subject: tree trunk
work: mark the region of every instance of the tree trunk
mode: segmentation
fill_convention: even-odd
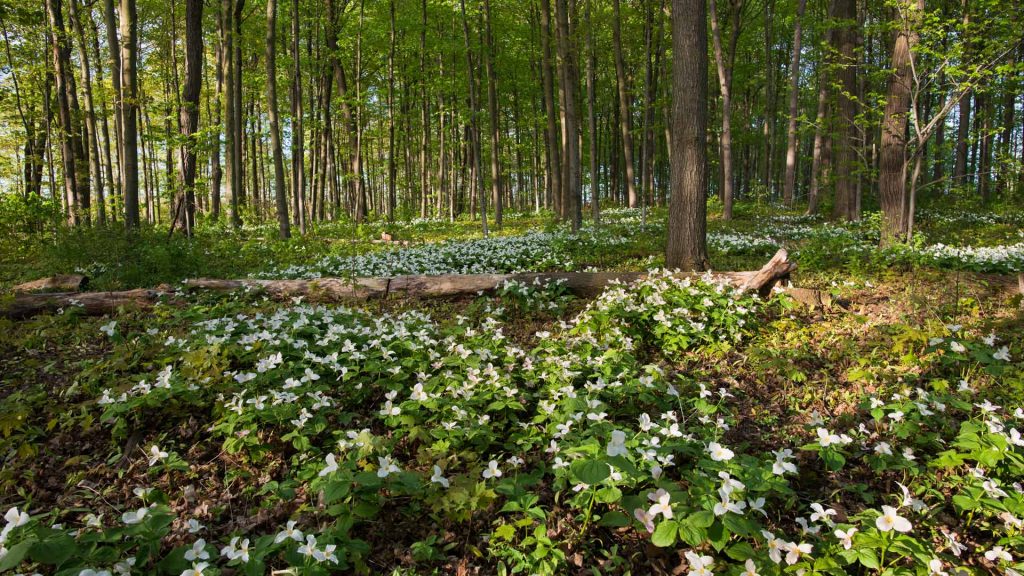
[[[632,123],[629,107],[630,99],[622,50],[620,0],[613,0],[613,16],[612,20],[614,57],[615,61],[616,81],[618,93],[620,127],[622,136],[622,148],[624,160],[626,185],[628,198],[628,207],[633,208],[638,207],[638,201],[633,160]]]
[[[276,52],[276,28],[277,0],[268,0],[267,9],[266,56],[267,82],[267,102],[274,170],[274,183],[276,210],[279,227],[279,234],[282,239],[290,238],[290,226],[286,188],[283,155],[281,146],[280,125],[278,114]]]
[[[550,0],[541,0],[540,19],[542,54],[542,60],[541,64],[543,97],[546,120],[546,199],[563,198],[562,168],[559,139],[559,128],[557,124],[557,116],[558,112],[555,105],[553,69],[552,62],[552,51],[550,43],[551,32],[550,19]],[[559,209],[556,214],[562,219],[565,215]]]
[[[801,39],[801,23],[806,5],[806,0],[798,0],[794,31],[793,47],[790,68],[789,114],[787,132],[787,146],[783,198],[786,206],[791,207],[794,203],[796,184],[798,139],[797,134],[797,122],[799,106],[799,90]]]
[[[64,185],[64,197],[66,202],[68,222],[73,225],[79,225],[79,206],[76,163],[75,133],[69,96],[71,75],[70,66],[70,50],[67,44],[66,31],[64,27],[61,0],[46,0],[46,6],[50,28],[50,40],[54,65],[54,75],[56,84],[58,116],[62,138],[61,154]]]
[[[231,37],[233,50],[229,56],[232,73],[228,79],[232,86],[233,110],[231,129],[233,136],[231,141],[233,146],[229,154],[232,159],[232,168],[230,172],[231,188],[232,223],[236,228],[242,226],[241,209],[246,203],[245,185],[244,181],[245,171],[243,155],[245,140],[242,83],[243,70],[242,55],[242,16],[245,0],[233,0],[233,7]]]
[[[563,147],[565,154],[563,169],[563,179],[566,202],[566,214],[570,218],[573,232],[578,231],[581,223],[581,166],[579,136],[579,118],[577,110],[577,90],[578,78],[575,61],[575,51],[571,44],[570,27],[567,0],[556,0],[556,31],[561,77],[564,94],[564,104]]]
[[[907,234],[909,201],[906,188],[907,172],[907,145],[906,136],[911,103],[912,63],[912,51],[917,39],[914,21],[909,18],[902,18],[893,49],[891,67],[893,71],[888,80],[886,103],[882,124],[879,175],[879,190],[882,215],[881,246],[885,247],[904,240]],[[917,0],[916,7],[907,9],[924,12],[924,0]]]
[[[111,151],[111,141],[107,110],[107,103],[104,91],[100,91],[101,96],[99,107],[102,112],[101,117],[101,126],[102,144],[104,159],[104,174],[110,209],[109,215],[111,222],[117,223],[118,219],[118,199],[120,195],[120,180],[115,181],[113,171],[114,161]],[[99,45],[99,31],[92,17],[91,12],[87,11],[85,15],[93,35],[92,49],[97,72],[97,81],[100,86],[104,85],[103,68]],[[120,146],[116,147],[118,165],[120,165]],[[118,70],[112,70],[112,78],[117,76]],[[120,141],[120,133],[115,136]],[[119,121],[116,126],[120,125]]]
[[[234,53],[235,38],[234,11],[235,0],[222,0],[222,16],[224,23],[222,31],[223,39],[225,70],[223,75],[225,84],[224,97],[225,162],[226,192],[230,206],[230,216],[232,225],[236,228],[240,227],[241,223],[238,200],[239,193],[236,175],[240,170],[240,159],[235,154],[237,149],[234,142],[240,138],[235,128],[236,108],[234,71],[236,64]]]
[[[290,139],[291,145],[291,165],[293,222],[299,226],[300,234],[305,235],[306,231],[306,225],[304,200],[305,195],[303,111],[302,102],[302,85],[300,40],[300,21],[299,0],[292,0],[291,43],[293,62],[291,93],[291,112],[292,134]]]
[[[586,0],[585,13],[587,32],[586,58],[588,123],[589,141],[589,157],[590,197],[593,222],[596,226],[600,220],[600,211],[599,200],[600,192],[599,179],[598,146],[597,142],[598,134],[596,108],[596,76],[597,58],[594,46],[594,34],[592,18],[591,0]]]
[[[219,220],[221,213],[221,193],[223,173],[221,159],[221,130],[224,123],[222,116],[222,101],[226,99],[224,81],[226,66],[226,46],[225,42],[227,21],[223,11],[218,16],[218,23],[220,30],[216,51],[215,74],[216,90],[213,107],[210,141],[211,146],[210,155],[210,213],[213,220]]]
[[[324,278],[313,280],[267,280],[253,279],[235,280],[201,279],[187,280],[183,283],[188,289],[227,292],[238,290],[259,291],[276,300],[302,298],[315,302],[332,302],[390,298],[444,298],[474,296],[482,292],[492,292],[509,281],[527,284],[557,282],[568,292],[583,297],[594,297],[610,285],[633,282],[647,278],[644,272],[569,272],[560,273],[483,274],[426,276],[420,275],[397,276],[389,278]],[[77,305],[84,315],[101,315],[111,313],[122,307],[148,308],[160,300],[173,298],[175,294],[170,286],[163,285],[154,289],[141,289],[117,292],[78,292],[19,294],[0,308],[0,317],[21,319]],[[778,282],[788,277],[796,268],[784,250],[780,250],[761,269],[752,271],[726,272],[717,273],[713,278],[738,290],[755,292],[766,297]],[[820,292],[795,290],[793,295],[798,299],[822,300]],[[701,278],[703,274],[684,272],[674,274],[679,278]]]
[[[704,0],[672,0],[673,81],[672,118],[672,147],[671,170],[672,191],[669,208],[666,267],[690,270],[705,270],[709,265],[706,243],[706,204],[708,185],[706,144],[707,140],[707,7]]]
[[[825,125],[828,121],[827,115],[828,105],[828,81],[825,73],[819,65],[818,80],[818,97],[812,155],[812,163],[808,195],[808,202],[807,215],[814,215],[818,214],[818,209],[820,194],[820,185],[824,170],[824,150],[826,137]]]
[[[464,36],[464,45],[467,62],[469,106],[470,110],[469,135],[469,147],[472,158],[471,169],[473,180],[479,199],[482,228],[484,236],[488,236],[487,216],[487,197],[484,190],[482,173],[480,164],[481,160],[481,150],[479,128],[479,109],[476,89],[475,66],[471,48],[469,28],[465,5],[465,0],[460,0],[461,13]]]
[[[732,220],[734,194],[733,189],[732,144],[731,119],[731,91],[732,61],[738,36],[739,16],[741,5],[734,0],[730,0],[730,12],[732,19],[730,63],[727,65],[722,47],[721,36],[718,24],[716,1],[710,0],[710,19],[715,59],[722,102],[722,130],[720,139],[722,166],[722,184],[723,220]]]
[[[835,199],[832,216],[837,219],[850,220],[858,220],[856,184],[851,168],[857,160],[855,148],[855,119],[858,107],[855,98],[857,91],[856,53],[857,36],[856,25],[857,9],[855,0],[834,0],[833,9],[834,18],[838,21],[833,32],[838,70],[836,79],[838,84],[837,105],[833,145],[835,149]]]
[[[88,45],[86,41],[82,19],[77,6],[78,0],[69,0],[70,15],[80,48],[80,73],[84,86],[86,129],[84,133],[86,138],[84,146],[89,149],[89,171],[93,179],[93,185],[96,190],[97,216],[100,225],[106,225],[106,212],[103,176],[99,146],[99,139],[93,95]],[[85,218],[88,223],[90,218],[89,207],[85,206]]]
[[[500,155],[501,151],[500,142],[500,136],[499,113],[497,95],[497,84],[494,61],[496,57],[495,43],[492,32],[490,0],[483,0],[483,9],[485,25],[485,38],[486,46],[484,52],[485,69],[488,81],[488,108],[491,132],[491,162],[492,184],[491,198],[494,208],[494,223],[496,228],[501,230],[503,222],[503,203],[502,194],[503,186]]]
[[[111,77],[111,84],[113,89],[114,107],[115,138],[118,163],[118,188],[122,197],[122,201],[126,203],[124,196],[125,177],[124,154],[123,140],[124,136],[122,98],[123,100],[121,58],[121,47],[117,32],[118,23],[116,17],[114,6],[114,0],[104,0],[104,20],[106,29],[107,47],[109,54]]]
[[[125,222],[129,230],[136,230],[139,226],[138,201],[138,76],[136,69],[138,54],[138,14],[135,9],[135,0],[121,0],[121,114],[124,133],[122,138],[124,153],[121,160],[124,165],[124,182],[121,188],[125,198]]]
[[[387,101],[388,111],[388,158],[387,163],[388,175],[386,215],[389,222],[394,222],[397,198],[396,183],[395,134],[394,72],[396,41],[395,18],[395,0],[390,0],[389,4],[390,24],[389,30],[388,81]]]
[[[180,152],[181,173],[184,203],[182,222],[187,236],[191,236],[194,232],[196,203],[195,184],[197,168],[196,151],[198,143],[195,136],[198,129],[199,119],[199,100],[202,83],[203,40],[202,23],[203,0],[185,0],[185,78],[181,96],[180,121],[180,128],[183,139]],[[172,216],[172,232],[177,214]]]

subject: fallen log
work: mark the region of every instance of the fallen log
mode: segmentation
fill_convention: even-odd
[[[62,274],[39,279],[14,286],[11,290],[15,293],[62,292],[75,292],[83,290],[88,285],[88,278],[80,274]]]
[[[392,297],[429,298],[468,296],[494,290],[507,280],[527,283],[561,281],[568,292],[581,297],[595,296],[613,282],[629,283],[645,277],[643,272],[565,272],[558,273],[481,274],[424,276],[420,275],[398,276],[390,278],[324,278],[309,280],[286,280],[240,279],[236,280],[202,279],[186,280],[182,285],[188,290],[225,291],[249,290],[263,293],[276,300],[299,298],[312,302],[331,302],[379,299]],[[137,290],[115,292],[16,295],[12,303],[0,309],[0,316],[23,318],[73,305],[81,305],[85,314],[96,315],[109,313],[123,306],[148,307],[161,298],[174,295],[168,286],[153,290]],[[780,250],[761,270],[715,273],[738,289],[757,292],[765,297],[779,281],[787,278],[797,266],[788,260],[785,250]],[[698,278],[703,273],[685,272],[678,276]]]
[[[149,308],[161,298],[174,296],[170,286],[162,286],[155,289],[139,289],[124,291],[100,292],[81,292],[18,294],[3,306],[0,315],[11,319],[22,319],[41,314],[59,312],[70,307],[81,307],[81,314],[93,316],[110,314],[121,308]]]

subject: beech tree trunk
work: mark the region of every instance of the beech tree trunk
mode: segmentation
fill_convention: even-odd
[[[106,31],[107,47],[109,54],[109,63],[111,74],[111,84],[113,89],[114,107],[114,130],[116,146],[115,148],[118,161],[118,188],[123,199],[124,189],[124,151],[123,140],[124,134],[122,110],[122,100],[123,96],[121,80],[121,47],[117,32],[118,25],[114,5],[114,0],[104,0],[104,20]]]

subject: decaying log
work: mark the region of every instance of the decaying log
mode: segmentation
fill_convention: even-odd
[[[12,290],[15,293],[60,292],[75,292],[83,290],[88,285],[88,278],[80,274],[64,274],[39,279],[14,286]]]
[[[628,283],[646,277],[644,272],[566,272],[558,273],[483,274],[425,276],[417,275],[388,278],[325,278],[310,280],[273,280],[251,279],[230,280],[204,279],[186,280],[182,285],[190,290],[225,291],[250,290],[264,293],[277,301],[300,297],[309,302],[330,302],[378,299],[390,297],[413,297],[430,298],[467,296],[492,291],[506,281],[516,281],[531,284],[537,281],[563,281],[567,291],[580,297],[592,297],[613,282]],[[83,306],[85,314],[106,314],[126,305],[148,307],[160,298],[172,294],[169,288],[154,290],[137,290],[117,292],[17,295],[9,306],[0,308],[0,316],[22,318],[76,304]],[[761,270],[715,273],[737,288],[767,295],[777,282],[788,277],[797,266],[788,260],[785,250],[780,250]],[[690,272],[679,276],[698,277],[703,274]]]
[[[803,288],[789,287],[784,290],[787,295],[797,302],[814,309],[829,309],[835,306],[844,307],[849,303],[835,298],[827,291]]]
[[[169,286],[162,286],[155,289],[138,289],[125,291],[103,292],[80,292],[21,294],[16,295],[0,309],[0,316],[15,319],[22,319],[40,314],[56,312],[72,307],[80,307],[82,315],[101,315],[113,313],[122,307],[129,308],[149,308],[161,298],[174,296]]]

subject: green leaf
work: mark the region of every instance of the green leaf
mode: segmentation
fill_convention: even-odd
[[[706,539],[707,535],[706,528],[694,526],[689,520],[685,520],[681,522],[680,521],[678,529],[680,539],[681,539],[690,545],[696,547],[702,544]]]
[[[687,522],[698,528],[708,528],[714,523],[715,517],[711,511],[701,510],[691,515],[687,518]]]
[[[755,556],[755,552],[752,546],[746,542],[741,542],[729,547],[726,551],[726,555],[737,561],[744,561]]]
[[[602,488],[596,492],[596,499],[598,502],[608,504],[618,502],[622,496],[621,490],[616,487],[612,486]]]
[[[324,503],[328,505],[343,498],[349,494],[351,487],[351,481],[339,480],[337,481],[332,481],[327,483],[324,489]]]
[[[515,529],[512,525],[508,524],[503,524],[494,531],[494,538],[499,539],[510,540],[514,537],[515,533]]]
[[[980,507],[980,503],[976,500],[967,495],[960,494],[954,496],[952,500],[955,507],[962,511],[969,511]]]
[[[607,463],[599,460],[577,460],[571,465],[571,469],[574,475],[582,482],[592,486],[600,483],[610,477],[611,471]]]
[[[624,513],[616,509],[605,514],[598,523],[598,525],[606,527],[621,527],[630,525],[631,521],[629,517]]]
[[[57,566],[61,564],[74,554],[77,546],[74,540],[66,534],[58,531],[45,539],[36,543],[31,549],[30,555],[33,560],[40,563]]]
[[[30,538],[19,543],[11,547],[6,554],[0,561],[0,573],[13,569],[20,564],[30,549],[37,541]]]
[[[652,536],[652,542],[655,546],[662,547],[667,547],[675,544],[679,525],[675,520],[666,520],[657,525]]]
[[[842,469],[846,462],[845,457],[840,453],[836,451],[828,449],[824,449],[819,453],[829,471],[837,471]]]
[[[857,558],[862,565],[870,569],[878,569],[880,565],[879,561],[872,549],[866,548],[859,548],[857,551]]]

